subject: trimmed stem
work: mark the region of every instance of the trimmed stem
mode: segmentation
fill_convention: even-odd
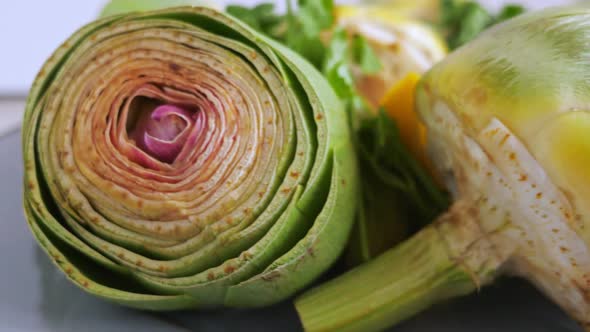
[[[296,301],[295,305],[306,331],[368,331],[384,329],[405,319],[441,300],[470,293],[478,288],[471,275],[462,265],[458,265],[450,256],[447,244],[435,226],[433,225],[424,229],[398,247],[391,249],[375,259],[305,294]]]

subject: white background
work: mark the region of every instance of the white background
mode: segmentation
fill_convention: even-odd
[[[36,73],[44,61],[58,45],[79,27],[96,17],[106,0],[0,0],[0,63],[0,96],[13,95],[25,95]],[[508,2],[523,2],[531,8],[560,3],[564,0],[513,0]],[[483,0],[492,9],[498,8],[505,1],[497,0]],[[230,0],[222,1],[216,0],[220,3],[228,2],[250,4],[259,2],[255,0]],[[275,2],[283,4],[284,0]]]

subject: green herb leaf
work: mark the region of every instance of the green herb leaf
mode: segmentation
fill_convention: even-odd
[[[413,213],[419,220],[418,225],[425,225],[448,206],[448,199],[445,195],[436,185],[433,180],[413,157],[401,141],[396,123],[381,109],[377,116],[362,121],[358,136],[358,143],[361,157],[369,165],[372,172],[378,176],[382,182],[398,190],[405,196],[409,198],[414,209]]]
[[[297,14],[298,23],[300,23],[303,33],[309,38],[316,38],[324,30],[332,26],[334,22],[333,9],[334,11],[334,4],[332,0],[299,0],[299,10]]]
[[[322,71],[326,77],[328,81],[339,97],[342,100],[350,106],[351,101],[356,92],[353,77],[349,66],[350,46],[346,32],[342,29],[336,29],[333,33],[327,47],[323,61]]]
[[[270,3],[263,3],[253,7],[248,7],[237,5],[230,5],[226,7],[226,12],[241,20],[253,28],[265,34],[275,38],[279,37],[278,30],[283,22],[285,20],[281,16],[276,14],[274,4]]]
[[[504,6],[500,12],[496,17],[496,23],[506,20],[521,14],[525,12],[525,8],[519,5],[517,5],[511,4],[513,5],[508,5]]]
[[[452,40],[451,47],[454,48],[464,44],[473,39],[488,27],[493,24],[493,19],[483,7],[475,3],[469,3],[465,5],[462,15],[461,26],[454,40]]]
[[[525,11],[522,6],[513,4],[504,6],[500,13],[496,16],[491,15],[485,8],[476,2],[472,1],[441,0],[441,23],[442,27],[447,33],[447,41],[450,48],[454,49],[470,41],[482,32],[491,26],[520,14]]]
[[[437,187],[433,180],[413,157],[401,141],[397,124],[381,109],[376,116],[363,118],[357,131],[355,146],[359,156],[362,184],[356,230],[351,239],[347,257],[349,264],[354,265],[370,260],[396,244],[409,234],[429,223],[449,206],[449,196]]]
[[[286,15],[287,27],[285,30],[285,35],[282,41],[286,45],[302,55],[318,68],[321,67],[325,53],[325,46],[321,39],[321,33],[329,29],[334,22],[333,12],[334,8],[333,0],[299,0],[297,10],[294,10],[291,5],[291,1],[288,1],[288,11]]]
[[[354,61],[359,64],[362,71],[366,74],[374,74],[379,72],[382,68],[381,64],[378,58],[373,49],[369,44],[366,39],[361,36],[356,35],[353,40],[353,45]]]

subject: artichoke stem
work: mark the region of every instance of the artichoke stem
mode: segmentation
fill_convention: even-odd
[[[297,299],[295,305],[306,331],[367,331],[382,330],[404,320],[442,300],[471,293],[479,287],[479,282],[475,280],[473,271],[469,270],[449,253],[448,237],[462,233],[458,226],[464,220],[452,220],[451,212],[440,216],[438,221],[422,230],[404,243],[387,251],[379,257],[360,266],[335,279],[312,290]]]

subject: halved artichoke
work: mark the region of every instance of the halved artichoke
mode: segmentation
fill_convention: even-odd
[[[489,29],[473,41],[453,52],[424,76],[416,91],[417,109],[427,128],[429,147],[432,159],[454,197],[454,204],[432,224],[405,242],[374,260],[304,295],[296,304],[307,330],[380,330],[392,325],[441,300],[473,292],[503,274],[517,275],[528,279],[590,331],[590,215],[589,138],[590,118],[588,114],[590,65],[590,7],[586,6],[551,9],[525,14]]]
[[[113,16],[90,23],[71,36],[45,63],[30,90],[22,132],[25,173],[24,206],[28,223],[39,244],[62,271],[81,288],[100,297],[134,307],[157,310],[217,306],[261,306],[282,300],[311,282],[333,263],[344,247],[353,220],[357,188],[356,161],[343,108],[326,81],[310,64],[288,49],[264,37],[228,15],[209,8],[187,7]]]

